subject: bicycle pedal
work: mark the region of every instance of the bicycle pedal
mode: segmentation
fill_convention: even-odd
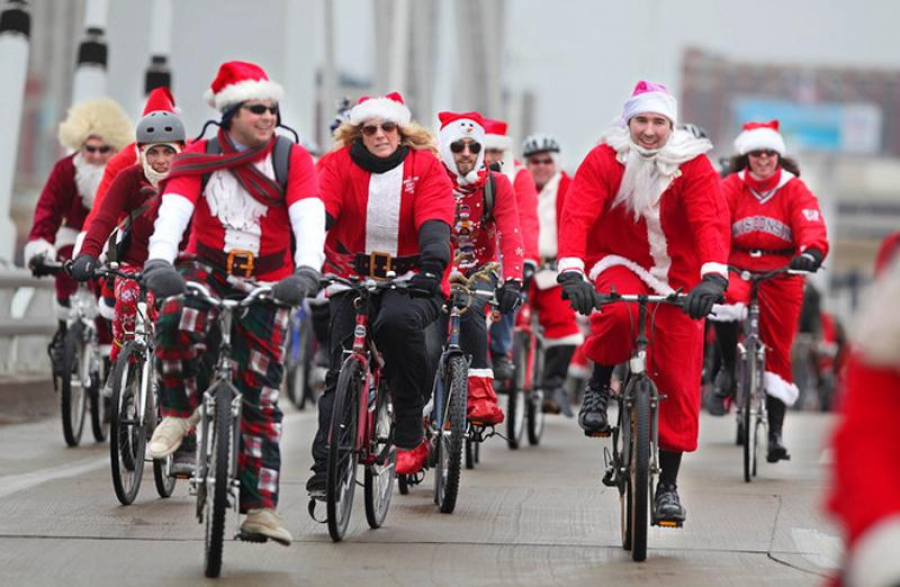
[[[611,429],[606,431],[595,431],[597,432],[584,431],[584,435],[588,437],[599,438],[608,438],[611,434]]]
[[[682,528],[684,523],[680,521],[668,520],[658,520],[652,524],[662,528]]]
[[[241,529],[235,538],[240,541],[254,543],[266,543],[269,539],[268,537],[262,534],[253,532],[248,532]]]

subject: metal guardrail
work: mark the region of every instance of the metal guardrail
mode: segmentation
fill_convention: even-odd
[[[50,369],[44,350],[57,327],[57,322],[52,305],[54,281],[52,277],[36,278],[26,269],[15,267],[0,267],[0,374],[31,373]]]

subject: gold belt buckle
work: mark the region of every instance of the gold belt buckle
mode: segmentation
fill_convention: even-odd
[[[227,254],[226,271],[229,274],[233,275],[235,270],[240,270],[244,272],[244,277],[248,278],[252,276],[254,268],[254,256],[252,252],[239,250],[232,250]],[[238,261],[236,264],[236,256]]]
[[[369,272],[371,277],[386,277],[388,272],[392,271],[392,257],[389,253],[374,252],[370,253]],[[384,272],[382,276],[377,275],[380,259],[384,259]]]

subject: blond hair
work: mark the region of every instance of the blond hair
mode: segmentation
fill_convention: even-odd
[[[436,139],[429,129],[414,122],[399,127],[401,139],[400,144],[414,150],[430,150],[434,155],[439,156],[439,152]],[[334,140],[333,151],[350,146],[356,141],[361,139],[363,124],[356,125],[346,122],[338,127],[333,134]]]
[[[135,140],[135,132],[131,121],[120,106],[110,98],[102,98],[94,100],[82,102],[70,108],[66,119],[60,124],[58,136],[61,144],[68,149],[75,150],[80,149],[90,136],[98,136],[107,144],[115,149],[120,150]]]

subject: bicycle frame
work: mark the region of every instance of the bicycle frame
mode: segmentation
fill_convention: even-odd
[[[377,402],[377,396],[381,381],[381,371],[383,367],[383,360],[369,334],[369,298],[365,295],[365,299],[357,298],[357,310],[353,344],[351,348],[343,351],[344,360],[351,356],[355,357],[363,367],[365,372],[365,380],[359,390],[360,395],[358,403],[358,420],[361,424],[357,429],[357,436],[354,449],[359,455],[359,464],[368,465],[374,464],[378,455],[370,452],[370,441],[375,433],[375,414]]]

